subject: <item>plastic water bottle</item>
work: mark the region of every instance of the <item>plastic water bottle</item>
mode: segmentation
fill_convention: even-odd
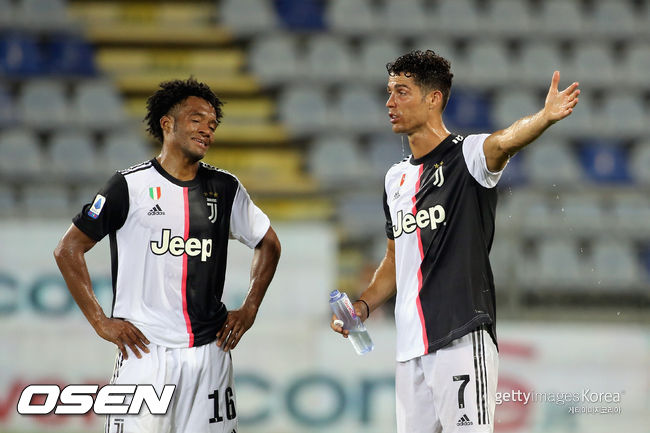
[[[330,299],[329,304],[335,316],[343,322],[343,328],[349,331],[348,338],[359,356],[373,350],[374,345],[367,331],[365,326],[357,315],[346,293],[342,293],[337,290],[330,292]]]

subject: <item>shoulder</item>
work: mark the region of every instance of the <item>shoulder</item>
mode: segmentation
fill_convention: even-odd
[[[152,168],[153,168],[152,160],[148,160],[137,164],[130,167],[122,170],[119,170],[115,173],[120,175],[125,176],[145,170]]]
[[[237,186],[241,184],[239,180],[235,175],[231,173],[226,170],[213,166],[204,162],[200,162],[199,171],[199,175],[204,177],[208,179],[215,180],[231,184]]]

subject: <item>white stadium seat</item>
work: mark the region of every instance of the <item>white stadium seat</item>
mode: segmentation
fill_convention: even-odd
[[[41,156],[41,150],[36,136],[33,131],[22,129],[10,129],[0,132],[0,176],[18,181],[32,180],[44,177],[43,170],[44,165]]]
[[[356,0],[354,1],[328,1],[326,14],[329,26],[336,34],[365,35],[371,34],[375,30],[380,28],[376,10],[370,0]]]
[[[353,55],[345,39],[326,35],[312,36],[307,42],[305,58],[306,72],[309,79],[314,79],[321,82],[330,83],[335,83],[352,77],[356,71],[353,62]]]
[[[70,108],[66,96],[65,91],[61,83],[53,81],[39,80],[34,80],[26,83],[23,88],[18,102],[24,122],[28,125],[38,128],[53,128],[64,127],[70,122],[71,118]]]
[[[296,40],[292,35],[282,33],[280,34],[275,34],[255,38],[251,44],[249,51],[250,66],[257,77],[259,77],[263,83],[269,85],[280,84],[293,81],[305,76],[303,63],[297,47]]]

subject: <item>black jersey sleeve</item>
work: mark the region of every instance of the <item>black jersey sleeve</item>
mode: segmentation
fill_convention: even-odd
[[[73,224],[83,232],[95,241],[99,241],[106,235],[119,229],[125,222],[129,209],[129,203],[128,186],[124,176],[119,172],[112,176],[94,198],[92,202],[83,206],[82,211],[73,218]]]
[[[385,215],[386,220],[385,227],[386,234],[389,239],[394,239],[393,229],[393,225],[391,216],[387,201],[387,193],[384,187],[383,198],[383,207]]]

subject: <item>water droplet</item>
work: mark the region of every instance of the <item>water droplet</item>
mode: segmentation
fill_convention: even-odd
[[[559,200],[560,196],[559,198],[559,195],[556,195],[556,200]]]
[[[580,252],[581,254],[584,253],[583,248],[580,248]]]
[[[564,208],[562,206],[561,211],[564,212]]]
[[[621,313],[619,310],[617,313],[617,316],[620,316],[621,314]]]

